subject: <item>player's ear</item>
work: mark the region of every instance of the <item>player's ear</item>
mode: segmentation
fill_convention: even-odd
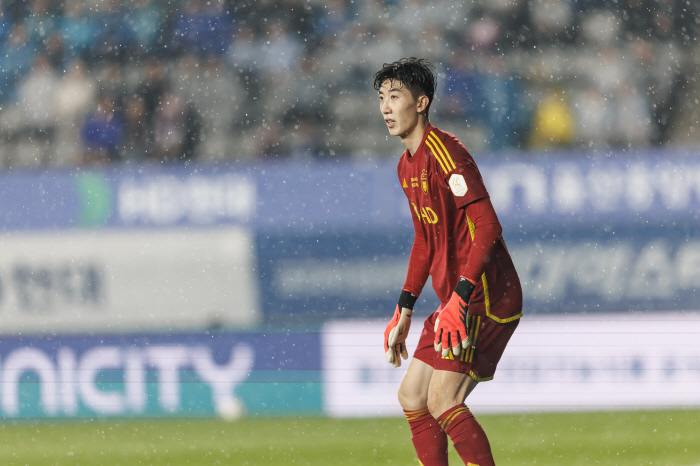
[[[425,112],[428,106],[429,102],[429,98],[425,95],[421,95],[418,99],[417,104],[417,113],[421,113]]]

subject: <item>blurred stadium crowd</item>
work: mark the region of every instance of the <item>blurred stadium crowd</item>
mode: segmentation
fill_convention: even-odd
[[[470,2],[403,0],[32,0],[2,2],[0,21],[0,160],[3,166],[89,164],[94,163],[310,157],[373,156],[397,151],[396,141],[389,140],[379,117],[371,76],[384,62],[411,55],[429,58],[438,68],[439,82],[432,120],[457,134],[474,150],[497,151],[518,148],[579,147],[641,147],[661,143],[684,144],[695,142],[697,69],[700,56],[697,43],[700,2],[687,0],[477,0]]]

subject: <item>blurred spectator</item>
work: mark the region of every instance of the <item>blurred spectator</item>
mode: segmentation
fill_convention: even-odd
[[[654,9],[651,0],[622,0],[622,20],[621,24],[625,31],[629,33],[629,38],[634,37],[645,37],[650,34],[653,14]]]
[[[90,12],[86,11],[83,0],[64,0],[64,14],[59,21],[59,27],[66,50],[66,52],[71,58],[82,57],[84,52],[87,51],[95,37],[97,29],[97,25],[93,16]]]
[[[558,42],[573,38],[571,27],[574,19],[571,4],[565,0],[541,0],[532,3],[531,12],[531,18],[533,30],[537,41],[548,42]]]
[[[260,48],[253,28],[247,25],[243,25],[238,31],[230,45],[228,51],[228,64],[235,70],[239,70],[252,71],[257,70],[260,66]]]
[[[529,124],[530,112],[522,96],[520,81],[509,74],[505,61],[501,57],[495,56],[485,61],[485,72],[482,78],[482,85],[485,113],[485,119],[490,135],[488,147],[492,150],[501,150],[511,147],[517,147],[523,144]]]
[[[169,85],[166,65],[160,58],[152,57],[146,60],[144,78],[137,87],[136,94],[141,98],[143,102],[146,120],[149,126],[153,126],[153,120],[156,110],[160,106],[163,95]]]
[[[126,133],[122,150],[120,155],[123,160],[134,162],[140,162],[145,160],[150,151],[151,132],[143,98],[135,95],[127,99],[124,105],[124,113]]]
[[[123,67],[116,61],[107,61],[96,66],[95,71],[97,71],[96,78],[96,83],[100,92],[108,94],[112,96],[116,105],[119,106],[122,100],[128,93],[127,83],[124,76]]]
[[[88,76],[85,62],[81,60],[75,60],[69,64],[63,78],[57,86],[55,97],[57,124],[57,133],[56,137],[57,145],[55,153],[56,163],[62,165],[79,163],[78,155],[83,153],[81,142],[80,133],[83,123],[95,96],[95,85]]]
[[[97,59],[123,62],[125,60],[128,52],[131,47],[132,40],[131,31],[126,22],[125,16],[121,11],[121,0],[102,0],[96,4],[99,6],[96,14],[99,27],[96,35],[93,39],[92,48],[92,54]]]
[[[0,3],[0,113],[1,153],[10,153],[18,146],[21,126],[37,136],[51,133],[50,112],[30,113],[29,108],[53,108],[56,131],[46,163],[79,163],[84,142],[89,144],[85,160],[180,160],[194,157],[242,159],[259,153],[275,156],[328,153],[329,146],[342,154],[386,153],[391,147],[373,117],[371,77],[382,64],[407,56],[423,56],[435,63],[439,78],[435,122],[469,133],[476,147],[498,151],[530,143],[536,146],[640,146],[672,142],[679,127],[694,125],[681,110],[688,95],[699,90],[695,53],[700,3],[683,0],[498,0],[462,3],[445,0],[126,0],[31,0]],[[27,155],[11,159],[35,164],[36,143],[27,140]],[[545,90],[554,87],[568,99],[556,101]],[[169,104],[162,103],[167,88],[175,93]],[[102,129],[80,132],[87,123]],[[97,100],[110,95],[111,107]],[[155,142],[156,119],[160,133]],[[167,127],[178,128],[170,136]]]
[[[231,36],[232,19],[226,9],[223,0],[185,0],[179,19],[173,33],[173,43],[176,49],[184,53],[190,53],[205,56],[220,56],[227,52]]]
[[[612,134],[616,137],[615,145],[643,147],[648,145],[655,137],[656,131],[652,124],[652,116],[650,104],[646,96],[639,93],[632,83],[628,82],[622,82],[619,87],[615,100],[615,123]]]
[[[294,121],[305,120],[316,122],[326,119],[329,114],[329,104],[330,96],[324,83],[317,75],[319,66],[312,54],[307,56],[298,62],[297,67],[293,72],[288,74],[287,85],[278,90],[288,105],[283,112],[285,117]]]
[[[59,32],[55,31],[43,41],[43,51],[53,68],[59,70],[63,68],[65,55],[64,45]]]
[[[259,132],[258,139],[260,142],[257,154],[259,158],[270,160],[276,160],[288,157],[290,154],[281,130],[281,125],[275,121],[270,123],[264,123],[261,127]]]
[[[315,22],[315,30],[321,37],[325,37],[333,35],[337,36],[344,31],[350,18],[349,3],[342,0],[329,0],[323,3],[323,7]]]
[[[195,145],[199,137],[200,125],[196,114],[192,108],[187,105],[182,97],[171,91],[166,91],[163,95],[161,102],[154,116],[154,133],[153,148],[151,156],[155,160],[163,162],[180,161],[195,158]]]
[[[564,94],[558,90],[551,89],[546,92],[539,105],[536,109],[533,117],[534,125],[531,144],[533,148],[540,149],[550,147],[564,147],[570,145],[573,141],[574,134],[575,129],[574,124],[574,117],[566,99]]]
[[[592,12],[584,14],[581,24],[582,37],[588,44],[597,44],[603,47],[610,47],[618,36],[620,28],[620,24],[618,18],[612,11],[602,10],[593,10]]]
[[[199,71],[189,82],[187,99],[194,107],[200,116],[205,129],[208,134],[217,132],[226,133],[231,129],[235,121],[239,119],[244,109],[244,91],[240,84],[240,79],[229,70],[219,58],[211,57],[197,64]]]
[[[162,41],[163,30],[165,26],[165,14],[162,8],[155,2],[151,0],[129,0],[129,4],[124,19],[130,35],[133,39],[138,55],[146,55],[154,53],[159,41]]]
[[[484,122],[487,118],[486,101],[482,85],[483,77],[472,61],[472,57],[465,51],[458,51],[449,63],[446,69],[446,73],[442,91],[446,96],[440,111],[445,117],[466,120],[472,123]]]
[[[613,130],[614,118],[614,112],[602,92],[597,87],[589,87],[582,90],[576,91],[572,99],[576,124],[577,142],[584,147],[605,147],[609,142]]]
[[[51,5],[50,0],[33,0],[31,3],[29,16],[23,22],[29,40],[36,44],[41,44],[56,30],[56,15],[51,10]]]
[[[4,43],[7,39],[11,31],[12,27],[12,21],[9,14],[7,14],[4,10],[0,9],[0,43]]]
[[[18,103],[20,125],[29,136],[35,138],[49,142],[53,141],[56,119],[54,100],[59,83],[59,79],[54,72],[46,56],[38,55],[35,59],[31,71],[18,87]]]
[[[118,161],[119,153],[125,138],[125,121],[116,107],[114,97],[104,92],[97,97],[96,105],[86,118],[82,128],[82,136],[85,148],[83,163],[90,164],[98,164]]]
[[[289,33],[286,22],[281,19],[277,19],[270,22],[265,30],[264,37],[259,44],[260,69],[265,72],[276,76],[290,71],[299,60],[303,51],[303,47],[297,38]]]
[[[34,54],[33,50],[27,43],[26,31],[22,25],[14,25],[8,39],[0,50],[0,102],[14,98],[15,88],[17,81],[27,73],[30,69]]]
[[[311,159],[317,157],[323,149],[321,142],[320,132],[317,123],[312,119],[301,119],[293,127],[293,131],[290,132],[289,139],[289,152],[292,157],[298,160]]]

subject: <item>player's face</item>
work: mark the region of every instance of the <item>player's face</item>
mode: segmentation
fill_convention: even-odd
[[[379,91],[380,111],[381,111],[390,134],[393,136],[404,136],[410,133],[418,123],[419,109],[419,104],[410,91],[398,81],[394,80],[386,80],[381,87]]]

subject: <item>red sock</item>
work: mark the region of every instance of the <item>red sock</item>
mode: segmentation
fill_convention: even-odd
[[[449,409],[438,418],[438,422],[447,434],[452,440],[455,448],[465,465],[476,466],[495,466],[489,442],[485,433],[481,426],[470,411],[464,404],[460,404]]]
[[[438,423],[428,410],[428,408],[423,409],[414,411],[404,410],[407,419],[412,433],[412,439],[419,461],[422,466],[448,466],[447,445],[447,436]]]

